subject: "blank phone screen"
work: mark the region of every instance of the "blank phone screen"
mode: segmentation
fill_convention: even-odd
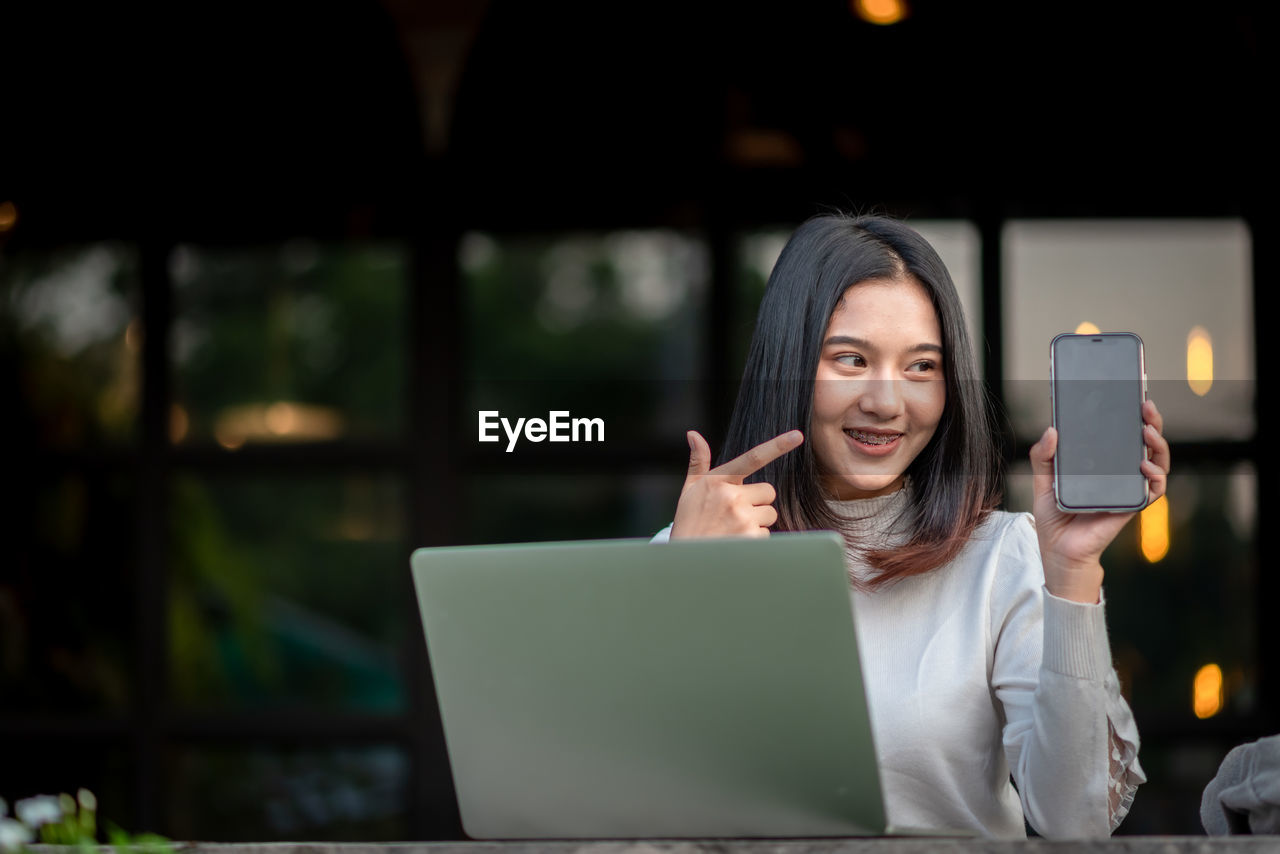
[[[1131,509],[1141,507],[1147,499],[1146,483],[1139,467],[1145,457],[1141,410],[1144,394],[1142,346],[1139,338],[1131,333],[1059,336],[1053,344],[1053,384],[1054,422],[1059,434],[1055,463],[1058,501],[1070,509]]]

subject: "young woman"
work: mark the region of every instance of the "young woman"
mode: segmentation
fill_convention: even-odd
[[[1034,515],[998,512],[1000,467],[988,399],[976,368],[954,284],[934,249],[912,229],[887,218],[831,215],[812,218],[795,232],[778,259],[766,289],[721,464],[713,469],[707,441],[691,430],[689,470],[672,525],[654,539],[729,535],[768,536],[771,531],[831,529],[843,532],[869,702],[890,822],[900,825],[968,829],[994,837],[1024,837],[1024,818],[1040,834],[1052,837],[1106,836],[1121,822],[1144,775],[1137,758],[1138,732],[1112,667],[1101,594],[1101,553],[1133,514],[1065,514],[1056,507],[1051,478],[1056,435],[1050,427],[1030,451],[1035,484]],[[1149,459],[1141,463],[1153,501],[1165,492],[1170,455],[1158,410],[1148,401],[1142,408]]]

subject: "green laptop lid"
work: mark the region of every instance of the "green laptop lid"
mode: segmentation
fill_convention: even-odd
[[[421,549],[412,555],[412,568],[465,832],[476,839],[832,836],[884,833],[885,816],[865,700],[841,540],[835,533],[804,533],[757,539],[706,539],[659,544],[629,540]]]

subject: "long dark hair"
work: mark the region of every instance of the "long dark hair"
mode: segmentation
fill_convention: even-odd
[[[765,290],[721,461],[726,461],[773,437],[798,427],[809,437],[821,343],[833,313],[848,287],[867,280],[914,278],[928,291],[941,326],[946,393],[944,412],[932,438],[907,469],[913,496],[899,527],[909,534],[901,546],[866,553],[874,572],[871,586],[936,569],[954,558],[984,518],[999,504],[1002,459],[996,446],[992,404],[977,370],[959,299],[948,271],[931,245],[906,224],[885,217],[826,214],[809,219],[794,232],[777,260]],[[810,441],[761,469],[748,480],[769,482],[776,488],[779,519],[773,530],[841,529],[841,519],[830,509]]]

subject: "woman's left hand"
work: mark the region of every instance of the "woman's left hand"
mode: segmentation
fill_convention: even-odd
[[[1135,513],[1068,513],[1059,509],[1055,500],[1053,459],[1057,442],[1056,430],[1050,426],[1030,451],[1034,485],[1034,513],[1044,570],[1046,587],[1054,596],[1092,604],[1099,601],[1103,572],[1100,562],[1101,554]],[[1169,445],[1162,434],[1163,420],[1154,403],[1149,400],[1143,403],[1144,441],[1148,450],[1148,458],[1141,463],[1140,469],[1147,479],[1149,488],[1148,505],[1165,494],[1170,463]]]

